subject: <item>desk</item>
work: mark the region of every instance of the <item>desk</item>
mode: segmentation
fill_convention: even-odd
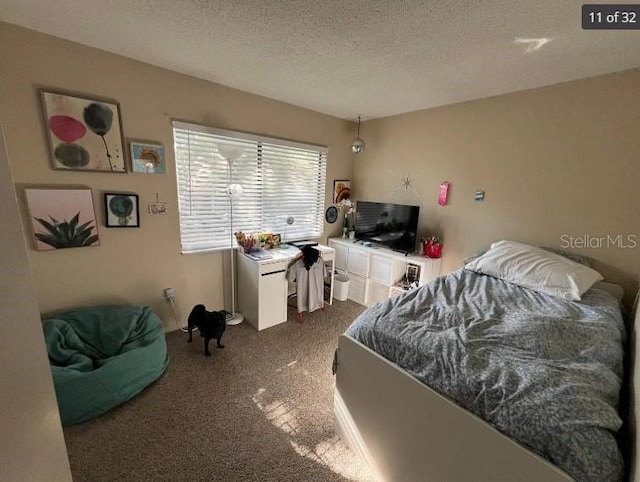
[[[300,252],[296,247],[287,249],[275,249],[269,250],[270,259],[255,260],[240,251],[236,251],[238,288],[238,308],[248,322],[258,330],[262,330],[286,321],[287,317],[287,305],[288,285],[286,277],[287,267]],[[335,249],[327,246],[318,245],[313,247],[319,251],[323,263],[330,263],[331,271],[331,282],[329,300],[329,305],[333,303]]]

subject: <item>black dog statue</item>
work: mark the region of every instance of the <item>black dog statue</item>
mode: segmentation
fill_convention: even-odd
[[[221,343],[221,339],[226,327],[226,319],[225,312],[221,311],[207,311],[204,305],[198,304],[192,310],[188,318],[188,329],[189,337],[188,342],[192,342],[192,331],[194,327],[197,327],[201,335],[204,339],[204,348],[206,356],[211,356],[209,349],[209,340],[216,338],[218,348],[225,348]]]

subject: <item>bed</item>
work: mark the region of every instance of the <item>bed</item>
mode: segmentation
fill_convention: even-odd
[[[622,434],[618,398],[623,378],[623,364],[627,335],[616,296],[620,288],[591,281],[578,302],[529,289],[486,273],[463,269],[437,279],[420,289],[379,304],[362,313],[339,339],[335,362],[336,378],[334,409],[337,433],[368,463],[380,481],[572,481],[622,481],[625,469],[618,439]],[[627,473],[636,470],[627,463]]]

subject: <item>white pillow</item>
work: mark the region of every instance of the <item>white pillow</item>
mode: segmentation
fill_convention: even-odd
[[[565,300],[579,301],[583,293],[590,289],[594,283],[604,278],[597,271],[564,257],[539,248],[512,241],[500,241],[492,244],[490,250],[466,265],[465,269],[479,273],[489,275],[535,291],[552,295]]]

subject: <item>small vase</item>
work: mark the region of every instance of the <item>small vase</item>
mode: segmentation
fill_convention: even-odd
[[[348,229],[347,227],[343,227],[343,231],[342,236],[343,239],[347,239],[348,235]]]

